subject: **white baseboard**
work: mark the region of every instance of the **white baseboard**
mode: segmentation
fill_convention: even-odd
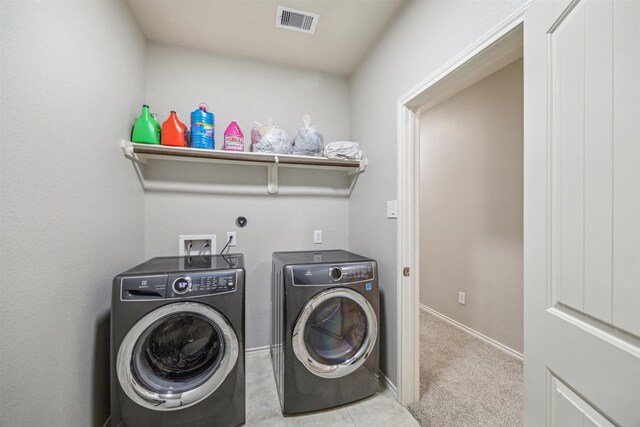
[[[245,350],[245,357],[256,356],[260,355],[269,354],[270,350],[270,345],[265,345],[267,346],[256,347],[248,349]]]
[[[397,393],[397,389],[396,385],[392,383],[386,375],[381,371],[379,371],[380,377],[380,379],[385,388],[391,392],[397,400],[398,395]]]
[[[522,360],[524,359],[524,355],[521,353],[477,331],[442,314],[420,303],[420,309],[433,315],[467,333],[501,350],[510,355]]]

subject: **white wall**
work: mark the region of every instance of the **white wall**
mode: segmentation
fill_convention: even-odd
[[[523,352],[523,71],[523,61],[520,59],[425,112],[420,116],[420,299],[421,303],[519,352]],[[458,292],[466,293],[466,305],[458,304]]]
[[[225,183],[229,188],[244,183],[262,188],[265,193],[253,196],[152,192],[145,193],[145,257],[176,254],[178,234],[217,234],[219,252],[224,245],[227,231],[237,231],[238,246],[231,251],[244,254],[247,269],[246,316],[246,348],[267,346],[270,342],[270,284],[272,251],[348,248],[349,240],[348,220],[349,200],[345,197],[297,196],[267,195],[266,190],[266,169],[262,167],[234,167],[216,164],[150,162],[146,176],[157,181],[169,181]],[[201,101],[207,102],[216,117],[216,148],[221,147],[224,130],[231,119],[236,119],[243,130],[248,145],[253,120],[275,118],[292,136],[302,124],[302,117],[306,112],[324,135],[326,141],[349,138],[349,95],[347,79],[341,76],[216,55],[199,51],[150,43],[147,55],[146,101],[164,122],[170,110],[176,110],[180,119],[188,125],[189,115]],[[343,187],[346,175],[341,172],[280,170],[281,185],[293,184],[312,187],[315,180],[331,187]],[[323,244],[315,245],[311,242],[315,229],[323,230]],[[245,216],[248,220],[247,227],[240,229],[235,225],[236,216]]]
[[[397,262],[396,221],[385,219],[386,201],[397,199],[397,102],[400,97],[490,30],[524,3],[520,0],[484,1],[415,0],[409,2],[350,79],[351,123],[350,130],[352,139],[360,142],[370,161],[367,171],[361,176],[350,200],[349,224],[351,250],[376,258],[379,262],[382,299],[382,331],[381,368],[394,384],[397,378],[397,367],[396,278],[398,270]]]
[[[1,207],[1,237],[0,382],[4,390],[0,397],[0,426],[76,426],[102,425],[109,415],[109,313],[112,276],[143,260],[143,196],[132,166],[122,155],[118,139],[126,137],[143,94],[145,41],[123,2],[46,2],[2,2],[1,26],[2,62]]]

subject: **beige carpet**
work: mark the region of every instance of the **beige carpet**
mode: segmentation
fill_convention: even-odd
[[[420,368],[421,400],[409,406],[409,410],[422,426],[436,427],[457,426],[475,426],[510,427],[523,425],[523,372],[522,361],[476,338],[433,315],[420,311],[420,343],[421,347]]]

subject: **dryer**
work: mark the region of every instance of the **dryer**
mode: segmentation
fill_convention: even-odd
[[[113,283],[111,325],[111,426],[205,426],[230,427],[245,423],[244,307],[244,264],[242,255],[190,257],[162,257],[154,258],[115,277]]]
[[[273,253],[272,288],[272,326],[271,353],[276,383],[282,411],[285,415],[319,410],[341,405],[374,395],[378,389],[379,369],[379,293],[376,262],[371,259],[341,250],[326,251],[280,252]]]

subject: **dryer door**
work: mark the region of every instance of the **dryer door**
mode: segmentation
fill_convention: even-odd
[[[127,334],[118,351],[117,360],[117,374],[120,385],[128,396],[134,401],[144,407],[156,410],[178,410],[197,403],[207,397],[219,387],[236,364],[239,350],[237,337],[231,326],[219,312],[207,305],[194,302],[176,302],[161,307],[149,313],[138,321]]]
[[[333,288],[319,293],[309,300],[303,309],[295,325],[292,338],[293,349],[297,358],[309,371],[318,376],[326,378],[337,378],[350,374],[363,364],[374,349],[378,332],[377,316],[372,306],[360,293],[348,288]]]

